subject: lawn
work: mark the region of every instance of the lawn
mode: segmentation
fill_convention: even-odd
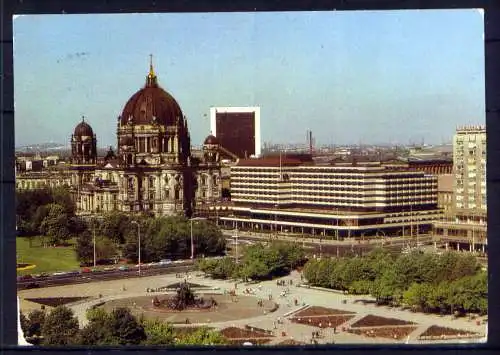
[[[17,262],[20,263],[33,264],[37,266],[32,269],[17,272],[18,275],[33,274],[39,274],[43,272],[51,273],[49,272],[77,270],[80,268],[79,263],[76,258],[76,254],[73,245],[65,247],[53,247],[45,248],[41,246],[40,238],[33,237],[32,247],[30,247],[29,239],[21,237],[16,238]]]

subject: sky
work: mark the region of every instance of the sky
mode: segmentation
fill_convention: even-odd
[[[450,141],[457,125],[485,123],[484,30],[483,14],[477,10],[405,11],[152,14],[54,15],[17,16],[14,21],[14,69],[16,146],[50,142],[68,144],[74,127],[85,117],[97,134],[98,146],[116,145],[116,122],[127,100],[145,84],[151,54],[160,85],[175,97],[188,119],[193,145],[199,145],[210,132],[209,108],[213,106],[261,106],[261,141],[275,143],[306,143],[306,130],[311,130],[317,144],[405,144],[411,142],[438,144]]]

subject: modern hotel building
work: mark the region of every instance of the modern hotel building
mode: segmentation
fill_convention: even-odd
[[[323,235],[344,238],[370,236],[408,236],[429,231],[433,221],[439,218],[441,212],[437,205],[437,177],[421,171],[412,171],[405,169],[386,168],[379,163],[339,165],[316,165],[312,162],[305,162],[295,159],[275,157],[271,158],[240,160],[236,165],[231,167],[231,187],[232,215],[220,218],[221,222],[228,227],[253,230],[266,230],[305,234]]]

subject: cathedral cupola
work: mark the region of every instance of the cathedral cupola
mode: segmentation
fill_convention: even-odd
[[[86,122],[84,117],[82,117],[82,121],[75,127],[74,132],[71,138],[71,142],[72,154],[71,159],[73,164],[96,164],[97,160],[97,146],[96,148],[97,141],[96,136],[93,132],[93,130],[90,125]]]

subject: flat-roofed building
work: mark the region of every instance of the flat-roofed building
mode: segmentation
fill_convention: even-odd
[[[379,163],[334,165],[317,165],[287,158],[271,157],[272,158],[240,160],[236,165],[231,167],[231,198],[233,205],[233,215],[220,219],[229,227],[258,230],[266,230],[296,233],[331,235],[336,237],[414,235],[427,232],[431,229],[433,221],[440,217],[441,212],[437,205],[437,177],[421,171],[411,171],[407,169],[389,169]]]

